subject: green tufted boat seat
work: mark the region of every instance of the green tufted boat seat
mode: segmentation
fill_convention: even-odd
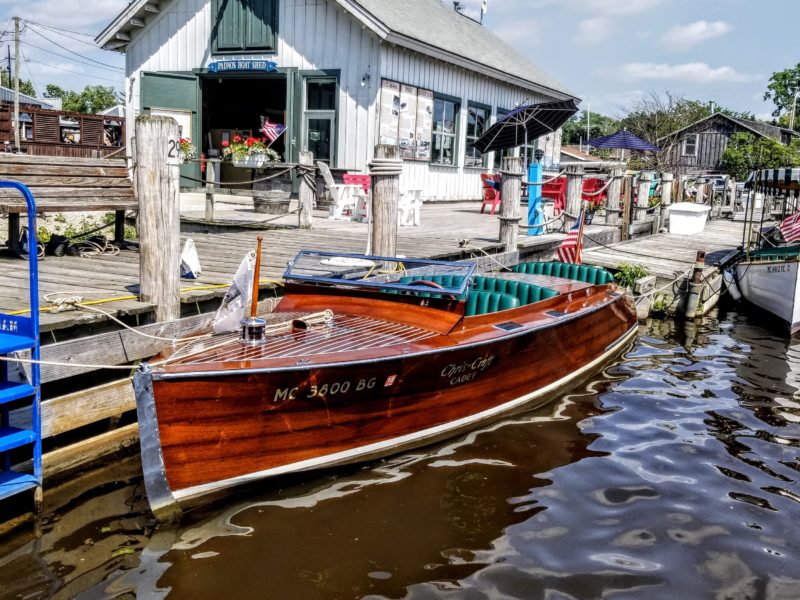
[[[559,295],[557,291],[544,287],[529,283],[489,277],[479,276],[474,277],[472,290],[498,292],[511,295],[517,298],[521,305],[526,305],[553,297]]]
[[[467,298],[465,309],[465,317],[480,315],[516,308],[520,306],[520,302],[516,297],[509,294],[471,289]]]
[[[531,262],[521,263],[512,267],[513,272],[565,278],[595,285],[603,285],[614,281],[613,277],[610,272],[602,268],[583,265],[578,265],[554,261],[548,262]]]

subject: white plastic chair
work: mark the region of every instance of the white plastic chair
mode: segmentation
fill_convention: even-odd
[[[317,165],[322,175],[326,186],[330,192],[333,203],[332,204],[329,211],[329,219],[350,220],[355,212],[360,186],[354,185],[336,184],[329,168],[324,162],[318,161]]]
[[[422,190],[410,190],[401,195],[398,207],[398,226],[405,226],[407,225],[420,226],[420,215],[422,203],[421,194]]]

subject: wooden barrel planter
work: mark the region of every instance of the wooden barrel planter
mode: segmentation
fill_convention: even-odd
[[[288,213],[290,204],[290,192],[282,190],[253,190],[253,197],[254,207],[256,213],[278,214],[284,214]]]

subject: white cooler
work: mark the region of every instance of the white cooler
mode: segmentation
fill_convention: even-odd
[[[711,209],[709,206],[694,203],[684,202],[670,205],[669,210],[669,233],[683,235],[694,235],[703,231],[707,218],[708,214]]]

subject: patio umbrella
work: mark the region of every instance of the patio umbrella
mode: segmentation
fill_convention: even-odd
[[[660,149],[624,129],[609,135],[588,140],[587,144],[598,148],[649,151],[658,152]]]
[[[523,145],[527,146],[529,140],[535,139],[542,135],[555,131],[569,119],[577,110],[574,100],[567,100],[533,104],[521,105],[497,121],[474,143],[474,147],[482,153],[498,150],[513,148]]]

